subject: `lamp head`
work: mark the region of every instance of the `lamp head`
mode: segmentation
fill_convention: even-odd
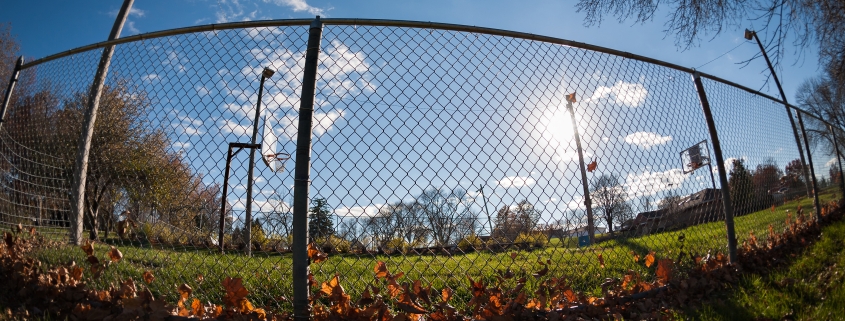
[[[752,40],[753,37],[755,32],[751,30],[747,29],[745,29],[744,37],[748,40]]]
[[[262,75],[263,77],[268,79],[272,77],[274,75],[275,71],[267,67],[265,67],[262,73]]]

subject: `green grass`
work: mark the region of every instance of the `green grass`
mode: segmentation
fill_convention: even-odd
[[[737,286],[719,298],[695,310],[677,311],[676,318],[698,320],[744,320],[767,319],[779,320],[788,316],[798,320],[842,320],[845,309],[845,221],[839,221],[823,229],[821,238],[787,265],[764,275],[756,274],[747,274],[743,276]]]
[[[391,272],[406,272],[402,281],[419,279],[439,289],[447,286],[453,288],[459,301],[467,302],[470,296],[466,275],[470,275],[475,279],[481,278],[490,283],[495,281],[495,271],[510,269],[518,275],[528,276],[530,289],[537,285],[530,274],[543,268],[537,261],[551,260],[550,276],[566,276],[575,289],[597,293],[601,283],[608,277],[619,277],[629,270],[636,270],[646,277],[653,277],[654,271],[633,260],[634,253],[643,257],[651,250],[659,257],[677,258],[680,252],[701,254],[726,250],[725,225],[722,221],[693,226],[685,229],[637,237],[615,239],[584,248],[577,248],[577,239],[553,240],[548,247],[531,251],[518,251],[517,259],[512,259],[509,252],[500,253],[478,252],[454,255],[391,256],[381,255],[332,255],[326,262],[311,265],[312,272],[318,281],[325,281],[338,273],[347,292],[358,294],[373,281],[373,267],[377,261],[385,261]],[[245,285],[251,292],[249,298],[260,304],[279,305],[283,308],[290,308],[286,303],[279,303],[279,297],[291,298],[291,254],[257,253],[252,259],[238,253],[219,254],[211,250],[186,247],[155,246],[115,242],[124,255],[124,259],[110,267],[102,278],[92,282],[95,287],[105,287],[129,276],[140,283],[142,272],[151,270],[157,278],[150,287],[154,293],[175,301],[177,285],[187,283],[201,299],[219,302],[223,292],[221,282],[227,276],[243,278]],[[812,210],[812,199],[802,199],[779,206],[774,213],[768,209],[736,218],[736,230],[740,243],[753,229],[760,240],[764,239],[769,224],[782,231],[787,209],[793,214],[798,205]],[[54,248],[37,251],[38,258],[48,264],[65,263],[74,261],[87,266],[84,253],[77,247]],[[820,195],[823,203],[834,199],[834,189],[829,189]],[[104,258],[108,247],[101,244],[96,247],[98,257]],[[600,267],[598,253],[602,255],[606,267]],[[203,275],[204,281],[201,285],[195,277],[199,274]],[[683,241],[679,240],[681,234],[685,236]]]

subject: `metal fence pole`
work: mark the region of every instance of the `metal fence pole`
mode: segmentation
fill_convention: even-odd
[[[713,151],[716,162],[719,175],[722,194],[722,201],[725,214],[725,220],[730,262],[736,262],[737,244],[735,233],[733,210],[726,169],[720,143],[710,107],[699,72],[694,72],[693,77],[707,125],[708,130],[713,146]]]
[[[75,162],[71,196],[72,200],[72,218],[70,240],[72,244],[78,245],[82,243],[83,222],[85,206],[85,189],[87,177],[88,161],[102,91],[114,49],[114,44],[104,47],[100,61],[91,86],[88,98],[88,105],[84,114],[83,127],[77,147],[77,156]],[[118,14],[108,39],[110,41],[118,38],[134,0],[125,0]]]
[[[2,110],[0,110],[0,128],[2,128],[2,125],[5,119],[6,112],[15,86],[19,78],[20,71],[23,64],[24,60],[23,56],[20,56],[15,66],[10,79],[7,89],[5,93],[4,98],[2,105]]]
[[[837,157],[837,162],[839,169],[839,185],[842,198],[845,197],[845,176],[843,173],[842,163],[840,151],[838,145],[836,132],[830,124],[826,124],[831,134],[831,140],[833,141],[834,149],[835,153]]]
[[[252,199],[254,171],[255,163],[254,159],[255,153],[255,148],[251,148],[250,153],[248,167],[248,173],[246,191],[245,218],[246,222],[245,223],[244,235],[246,246],[246,256],[252,256],[252,230]],[[265,68],[261,75],[256,106],[255,115],[253,126],[253,131],[251,139],[251,144],[255,145],[256,143],[260,116],[261,102],[263,94],[263,90],[266,79],[272,76],[274,73],[267,68]]]
[[[225,218],[227,201],[228,185],[228,181],[230,174],[230,166],[233,155],[232,152],[232,144],[230,143],[227,149],[227,154],[225,171],[223,184],[222,188],[221,205],[219,224],[218,244],[221,255],[225,250],[224,236],[225,226]]]
[[[298,320],[310,320],[310,313],[308,279],[310,262],[307,253],[308,229],[308,214],[310,179],[310,165],[313,109],[316,91],[317,69],[319,62],[319,56],[323,24],[318,15],[310,25],[302,83],[301,104],[299,110],[295,171],[293,217],[293,268],[292,275],[294,296],[293,300],[294,310],[294,318]]]
[[[805,148],[806,146],[807,158],[811,179],[810,184],[811,182],[813,193],[813,198],[815,210],[815,216],[818,220],[820,217],[820,209],[821,211],[820,203],[818,197],[818,186],[817,179],[815,174],[811,151],[808,139],[803,120],[802,114],[799,110],[797,113],[798,120],[803,137]]]
[[[589,191],[588,183],[580,136],[575,118],[573,105],[572,104],[575,99],[574,92],[571,100],[567,96],[567,104],[566,108],[568,109],[572,122],[574,137],[576,142],[576,146],[579,159],[579,163],[582,181],[582,185],[584,193],[584,202],[587,214],[588,230],[590,244],[594,244],[595,240],[595,232],[594,219],[591,206],[591,199]]]
[[[804,156],[802,144],[799,135],[797,127],[786,97],[778,78],[765,49],[755,31],[747,30],[747,28],[745,38],[749,40],[753,37],[758,45],[758,46],[771,74],[780,94],[788,115],[795,139],[799,152],[799,157],[802,164],[802,173],[804,174],[805,182],[805,186],[807,189],[807,197],[811,197],[811,192],[810,179],[807,170],[807,162]],[[812,186],[813,189],[816,186]]]

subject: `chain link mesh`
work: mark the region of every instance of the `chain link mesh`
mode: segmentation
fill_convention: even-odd
[[[528,277],[549,260],[550,275],[566,276],[577,290],[597,291],[606,278],[620,277],[632,269],[652,278],[655,272],[641,263],[647,255],[690,263],[695,256],[727,251],[722,195],[709,134],[694,83],[687,72],[617,55],[551,43],[481,33],[408,27],[329,25],[324,28],[318,72],[313,131],[310,240],[332,257],[310,267],[318,281],[340,274],[349,293],[360,294],[373,280],[373,266],[380,260],[412,280],[455,289],[458,296],[470,297],[467,276],[491,281],[505,270]],[[221,279],[241,276],[257,304],[286,308],[291,295],[291,240],[292,206],[295,157],[276,159],[276,153],[295,155],[302,75],[308,31],[306,25],[197,32],[117,44],[97,119],[86,190],[85,235],[121,249],[126,257],[93,284],[101,287],[128,277],[140,280],[146,270],[157,276],[151,287],[154,293],[175,298],[174,284],[188,283],[200,297],[219,301]],[[89,88],[101,53],[98,48],[25,68],[0,131],[0,167],[3,171],[0,216],[3,226],[33,226],[57,240],[66,241],[71,222],[70,183]],[[807,213],[813,208],[790,121],[783,104],[723,83],[704,79],[728,170],[740,244],[753,232],[763,239],[769,226],[779,230],[800,204]],[[823,123],[806,114],[805,119],[822,203],[839,197],[831,135]],[[249,150],[234,148],[227,195],[222,195],[228,144],[251,142],[259,82],[265,66],[276,72],[266,80],[257,132],[263,148],[256,161],[251,221],[246,222],[246,197]],[[84,253],[77,248],[42,249],[38,255],[48,263],[85,262]],[[221,206],[224,213],[224,255],[218,251]],[[270,147],[275,171],[259,161]],[[583,162],[579,159],[575,132],[582,146]],[[590,220],[596,236],[589,245]]]

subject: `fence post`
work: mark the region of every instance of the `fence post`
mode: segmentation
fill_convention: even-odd
[[[310,166],[313,109],[316,90],[317,67],[318,67],[323,24],[318,15],[310,24],[306,55],[302,81],[301,104],[299,110],[295,171],[293,215],[293,269],[292,274],[294,298],[293,297],[294,315],[295,320],[310,320],[310,313],[308,279],[310,262],[307,253],[308,231],[308,216],[310,177]]]
[[[579,159],[579,163],[582,181],[582,185],[584,192],[584,202],[587,215],[589,240],[591,245],[595,243],[595,232],[594,219],[591,206],[591,199],[588,184],[580,136],[575,118],[573,104],[572,104],[575,100],[575,94],[573,93],[571,97],[566,96],[567,103],[566,109],[567,108],[571,118],[572,122],[574,137],[576,142],[576,146]]]
[[[828,129],[831,134],[831,140],[833,141],[834,149],[835,153],[837,157],[837,162],[839,169],[839,183],[840,191],[842,196],[840,197],[845,197],[845,175],[843,175],[842,161],[840,151],[838,145],[836,132],[831,124],[827,124]]]
[[[72,217],[75,221],[71,223],[70,243],[77,245],[82,243],[83,222],[85,207],[85,188],[87,177],[88,161],[102,91],[114,49],[114,44],[104,47],[100,61],[91,86],[88,98],[88,105],[84,113],[83,126],[78,144],[77,155],[74,168],[74,174],[72,186]],[[124,0],[109,36],[108,40],[114,40],[118,38],[134,0]]]
[[[221,207],[219,221],[219,225],[218,242],[219,250],[221,254],[225,253],[224,235],[225,227],[225,220],[227,200],[228,188],[228,181],[230,174],[230,166],[233,155],[232,154],[232,146],[231,142],[228,146],[227,151],[226,164],[222,189],[221,203]]]
[[[800,127],[803,137],[805,148],[806,146],[807,158],[811,179],[810,184],[811,182],[813,193],[813,198],[815,210],[815,215],[816,219],[820,219],[820,210],[821,210],[818,197],[818,186],[817,179],[815,174],[812,156],[803,120],[802,113],[798,110],[797,115]]]
[[[717,167],[719,175],[722,194],[722,201],[725,214],[725,220],[729,253],[729,258],[731,263],[736,263],[737,241],[735,234],[734,220],[732,203],[726,171],[720,143],[710,107],[699,72],[694,72],[693,77],[707,125],[708,130],[713,146],[714,157],[716,158]]]
[[[20,56],[15,66],[10,79],[4,98],[1,111],[0,109],[0,128],[2,128],[2,125],[5,120],[5,115],[15,86],[18,80],[21,68],[23,64],[24,60],[23,56]]]
[[[807,172],[807,162],[804,156],[802,145],[799,136],[797,127],[786,97],[778,78],[765,49],[755,31],[747,30],[746,28],[746,39],[751,40],[752,36],[754,38],[768,67],[782,99],[787,112],[799,152],[799,156],[802,166],[802,173],[804,174],[805,182],[805,186],[807,189],[807,197],[811,197],[811,183],[810,178]]]

